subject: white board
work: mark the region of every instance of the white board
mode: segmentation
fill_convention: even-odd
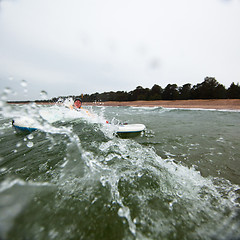
[[[22,118],[17,118],[13,120],[12,121],[12,125],[18,130],[22,131],[26,131],[30,132],[34,131],[38,129],[38,125],[39,125],[34,119],[27,117],[20,117]]]
[[[145,128],[146,128],[144,124],[125,124],[127,125],[123,125],[119,126],[116,132],[119,134],[120,133],[139,133],[145,130]]]

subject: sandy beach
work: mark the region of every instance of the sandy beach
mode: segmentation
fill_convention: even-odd
[[[123,106],[144,107],[154,107],[175,108],[184,108],[189,109],[193,108],[200,109],[209,109],[230,110],[240,110],[240,99],[221,99],[199,100],[167,100],[145,101],[130,101],[120,102],[116,101],[98,102],[84,102],[84,98],[83,100],[83,106]],[[53,105],[57,103],[49,102],[34,102],[38,105]],[[7,102],[10,104],[25,104],[34,103],[32,102],[27,102],[17,101],[15,102]]]
[[[233,110],[240,110],[240,99],[212,99],[210,100],[173,100],[169,101],[165,100],[147,101],[138,101],[118,102],[114,101],[104,102],[98,102],[92,103],[88,102],[84,102],[83,105],[96,106],[124,106],[145,107],[154,107],[175,108],[185,108],[189,109],[193,108],[206,109],[212,109]]]

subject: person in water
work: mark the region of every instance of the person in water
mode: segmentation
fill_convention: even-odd
[[[80,98],[76,98],[74,101],[73,107],[77,109],[81,109],[82,107],[82,100]]]
[[[82,108],[82,100],[79,98],[75,98],[74,101],[73,105],[70,106],[70,109],[73,109],[79,111],[80,110],[84,112],[89,116],[92,116],[92,114],[90,114],[88,110]]]
[[[82,109],[82,100],[79,98],[75,98],[74,101],[73,105],[68,106],[70,107],[68,108],[73,109],[77,110]]]
[[[84,109],[82,109],[82,100],[79,98],[75,98],[74,101],[73,105],[70,106],[70,109],[80,110],[80,109],[85,112],[88,116],[93,117],[93,114],[89,113],[89,111]],[[110,122],[106,121],[107,124]]]

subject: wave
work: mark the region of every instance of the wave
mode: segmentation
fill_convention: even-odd
[[[240,112],[240,110],[223,109],[214,109],[198,108],[180,108],[174,107],[176,108],[171,108],[163,107],[163,109],[166,109],[171,111],[172,109],[173,111],[176,110],[191,111],[207,111],[222,112]]]
[[[238,215],[239,204],[237,202],[239,195],[235,192],[239,189],[239,185],[232,185],[229,181],[221,180],[217,178],[203,178],[200,173],[193,168],[189,169],[170,160],[164,161],[151,149],[144,147],[132,140],[114,139],[103,142],[95,142],[93,147],[98,148],[97,154],[87,149],[82,149],[82,155],[86,165],[85,173],[79,180],[77,171],[73,173],[72,169],[77,168],[78,163],[74,163],[70,161],[65,164],[68,170],[62,169],[63,175],[63,179],[58,179],[62,185],[66,196],[70,194],[78,198],[83,198],[87,201],[100,190],[111,193],[105,201],[106,205],[118,204],[118,216],[126,220],[128,224],[130,232],[136,237],[143,237],[142,233],[140,229],[147,229],[153,238],[160,237],[168,237],[172,230],[179,232],[177,229],[177,224],[181,225],[188,221],[189,226],[184,225],[182,231],[189,232],[192,227],[194,230],[193,238],[212,237],[218,232],[221,232],[223,239],[234,233],[225,230],[229,227],[229,224],[237,229],[238,223],[234,220]],[[86,192],[86,185],[91,188]],[[94,201],[99,201],[99,195]],[[226,211],[230,212],[226,217]],[[66,179],[70,180],[66,184]],[[204,225],[202,221],[204,215]],[[150,226],[147,221],[151,221]],[[210,227],[211,231],[207,231]]]
[[[239,219],[239,186],[222,177],[204,176],[194,166],[187,166],[178,161],[175,154],[169,154],[166,160],[160,156],[154,145],[155,137],[162,139],[161,146],[172,147],[173,143],[165,141],[163,131],[159,131],[159,124],[163,124],[162,113],[167,113],[167,119],[180,116],[162,108],[146,109],[125,108],[121,109],[104,107],[91,109],[96,118],[90,118],[78,112],[72,112],[65,108],[60,107],[40,107],[34,106],[8,109],[3,113],[1,121],[5,124],[1,130],[2,141],[0,165],[1,172],[0,201],[5,210],[0,218],[0,227],[5,231],[1,237],[7,236],[12,238],[41,236],[45,240],[51,233],[60,239],[68,238],[143,239],[176,239],[180,236],[186,239],[236,239],[240,236]],[[115,125],[106,124],[106,120],[112,121],[116,120],[120,122],[123,118],[127,118],[131,121],[144,121],[149,122],[149,133],[136,138],[122,139],[113,134]],[[45,131],[39,131],[26,135],[15,135],[9,126],[12,118],[23,115],[23,113],[36,119]],[[53,117],[57,116],[54,121],[49,121],[40,116],[41,110],[54,112]],[[193,143],[181,142],[182,137],[177,140],[189,148]],[[182,118],[174,124],[180,125],[183,132]],[[12,206],[14,210],[11,218],[7,217]],[[222,139],[217,135],[215,139],[222,144]],[[176,139],[176,129],[170,133]],[[187,127],[185,131],[189,131],[193,137],[193,132]],[[196,143],[193,147],[202,147]],[[170,131],[167,124],[165,130]],[[184,113],[183,120],[187,117]],[[196,156],[196,162],[200,156]],[[19,203],[19,197],[23,198]],[[8,205],[7,199],[11,200]]]

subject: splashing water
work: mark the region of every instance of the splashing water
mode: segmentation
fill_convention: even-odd
[[[60,106],[49,106],[25,105],[16,107],[12,106],[2,109],[1,115],[0,190],[0,205],[3,210],[0,219],[1,238],[6,239],[32,238],[39,239],[238,239],[240,235],[239,227],[239,198],[238,147],[238,134],[239,112],[233,112],[170,110],[159,108],[103,107],[90,108],[91,116]],[[120,139],[114,135],[114,126],[105,123],[107,119],[112,122],[144,123],[147,127],[146,133],[135,138]],[[28,115],[39,123],[39,130],[28,135],[15,133],[11,126],[11,119],[24,114]],[[215,130],[221,128],[221,132]]]

